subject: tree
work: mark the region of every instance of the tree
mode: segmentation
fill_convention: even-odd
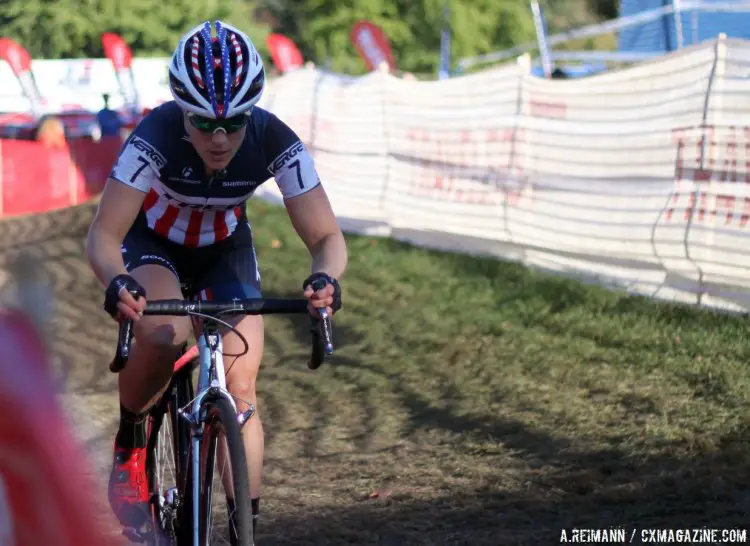
[[[265,38],[269,29],[252,21],[254,2],[235,0],[162,0],[129,0],[125,2],[113,0],[3,0],[4,8],[0,16],[0,36],[12,38],[25,47],[34,58],[74,58],[103,56],[101,37],[102,32],[114,32],[120,34],[131,47],[135,55],[144,56],[154,55],[165,56],[170,55],[182,34],[202,21],[209,19],[222,19],[247,32],[256,43],[261,53],[265,54]]]
[[[349,37],[355,22],[363,18],[381,26],[390,40],[399,70],[435,74],[439,59],[440,32],[443,26],[443,6],[449,1],[451,10],[451,59],[477,55],[535,41],[534,25],[527,0],[166,0],[2,0],[4,9],[0,11],[0,36],[13,38],[29,50],[34,58],[102,57],[100,36],[104,31],[116,32],[124,38],[137,56],[170,55],[182,34],[203,20],[220,18],[248,32],[265,59],[269,59],[265,39],[271,29],[286,35],[296,43],[306,59],[328,65],[332,70],[352,74],[364,73],[366,68]],[[555,32],[616,15],[618,0],[542,0],[550,32]],[[602,45],[596,40],[587,45]]]
[[[619,13],[619,0],[588,0],[589,7],[593,13],[604,19],[612,19],[617,17]]]
[[[618,0],[541,0],[540,3],[544,5],[545,13],[550,33],[553,34],[596,23],[617,17],[618,9]],[[595,37],[572,40],[554,47],[559,50],[612,50],[617,48],[617,37],[615,33],[609,33]]]
[[[434,73],[439,62],[440,33],[443,26],[443,12],[444,0],[369,0],[362,2],[355,0],[308,0],[304,2],[289,0],[261,0],[260,5],[272,13],[277,22],[276,30],[286,35],[295,41],[305,57],[321,63],[328,61],[332,70],[360,75],[367,69],[350,40],[351,29],[356,21],[365,19],[381,26],[391,42],[398,67],[404,71]],[[454,58],[488,52],[534,39],[534,29],[527,4],[513,0],[451,0],[452,54]]]

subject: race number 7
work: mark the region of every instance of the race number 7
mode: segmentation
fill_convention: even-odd
[[[297,179],[300,189],[304,189],[304,186],[301,174],[301,167],[300,160],[298,159],[289,164],[290,168],[295,168],[296,170]]]
[[[149,164],[147,160],[142,156],[138,156],[137,160],[143,164],[134,172],[135,173],[131,176],[130,181],[131,183],[135,182],[135,181],[140,174],[148,165]]]

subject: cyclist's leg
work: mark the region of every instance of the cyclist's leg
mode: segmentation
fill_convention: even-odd
[[[132,349],[128,364],[119,374],[118,383],[120,402],[120,423],[115,440],[113,465],[109,483],[109,496],[111,507],[124,526],[147,531],[148,519],[147,511],[148,493],[145,469],[147,412],[166,387],[171,376],[173,363],[181,345],[189,336],[190,326],[188,318],[144,316],[135,326]],[[123,257],[128,271],[146,290],[148,299],[182,298],[180,285],[168,254],[158,240],[144,229],[133,228],[123,241]]]
[[[235,327],[248,342],[249,351],[241,357],[225,356],[224,361],[228,389],[236,398],[239,411],[247,410],[247,403],[255,405],[257,413],[244,425],[242,434],[250,473],[250,490],[253,515],[258,515],[263,463],[264,435],[256,394],[256,380],[263,352],[264,336],[262,316],[243,316],[224,319]],[[249,226],[243,222],[227,243],[217,247],[211,266],[196,283],[197,296],[202,299],[229,300],[236,298],[261,297],[260,276]],[[243,352],[245,344],[232,332],[225,332],[223,338],[224,351],[226,355],[236,355]],[[219,453],[217,464],[223,460],[223,453]]]
[[[188,317],[152,316],[144,316],[135,324],[133,344],[127,366],[120,372],[118,382],[121,403],[128,410],[135,413],[143,413],[148,411],[164,392],[172,375],[173,364],[189,335],[191,326]],[[141,263],[130,270],[130,274],[143,286],[147,294],[147,300],[172,299],[183,299],[179,280],[171,270],[157,263]]]

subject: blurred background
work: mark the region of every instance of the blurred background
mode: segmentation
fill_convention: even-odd
[[[610,527],[742,527],[750,518],[749,383],[746,315],[750,308],[750,4],[744,0],[164,0],[3,0],[0,20],[0,544],[15,533],[19,546],[68,543],[18,531],[83,518],[102,524],[109,545],[119,536],[104,499],[117,413],[116,376],[107,372],[117,331],[102,309],[103,291],[84,259],[84,240],[97,200],[124,140],[147,112],[171,98],[166,82],[169,57],[182,34],[205,19],[222,19],[250,34],[264,59],[270,80],[261,104],[291,126],[310,149],[351,249],[344,310],[336,320],[336,357],[313,375],[302,370],[308,339],[305,323],[269,316],[259,397],[265,424],[268,473],[261,544],[514,545],[559,543],[561,529]],[[281,195],[270,180],[248,205],[266,292],[272,296],[297,297],[310,260],[279,205]],[[53,520],[34,507],[40,497],[79,511]],[[47,440],[53,433],[75,439],[84,454]],[[100,509],[83,512],[75,499],[92,497]],[[69,544],[101,544],[100,538],[70,536]],[[90,491],[73,475],[95,482]]]
[[[34,59],[103,58],[100,36],[104,31],[120,34],[138,57],[157,57],[170,55],[178,38],[196,23],[206,19],[225,19],[248,33],[255,41],[264,58],[269,57],[265,38],[272,32],[283,34],[295,43],[305,59],[346,74],[362,74],[367,70],[349,38],[353,24],[363,18],[381,27],[390,40],[400,69],[418,74],[435,74],[439,63],[440,32],[444,24],[444,11],[447,5],[451,12],[452,52],[456,59],[492,52],[535,40],[535,32],[528,1],[520,0],[415,0],[330,1],[324,0],[297,1],[293,0],[207,1],[170,0],[163,2],[140,0],[120,4],[103,0],[86,1],[62,0],[55,2],[11,0],[5,3],[0,22],[1,36],[13,38],[26,47]],[[544,4],[549,30],[553,33],[617,17],[619,12],[617,0],[550,0]],[[611,49],[617,46],[610,36],[570,45],[580,49]]]
[[[31,127],[21,113],[35,110],[37,121],[43,114],[62,113],[69,137],[81,132],[97,136],[99,131],[86,113],[97,112],[106,105],[118,111],[128,104],[148,109],[170,98],[166,85],[166,63],[179,37],[191,26],[206,19],[225,19],[248,33],[255,42],[272,77],[306,64],[343,75],[358,76],[376,68],[361,44],[372,39],[388,60],[388,71],[397,76],[428,80],[475,72],[508,62],[525,52],[532,55],[531,71],[537,75],[560,78],[580,77],[627,65],[715,38],[721,31],[730,37],[746,38],[750,13],[745,3],[736,1],[700,0],[401,0],[345,1],[248,0],[204,1],[170,0],[163,2],[139,0],[123,4],[101,0],[61,0],[56,2],[7,0],[0,18],[0,37],[7,41],[0,54],[12,43],[25,52],[14,57],[15,61],[28,57],[30,66],[0,63],[0,77],[4,83],[0,91],[0,125],[4,135],[29,139]],[[103,34],[117,36],[134,60],[125,67],[113,66],[107,58]],[[132,127],[132,115],[123,121]]]

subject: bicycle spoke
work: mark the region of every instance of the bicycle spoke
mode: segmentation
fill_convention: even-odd
[[[229,512],[226,502],[227,491],[225,490],[226,484],[229,485],[229,494],[233,496],[231,484],[232,477],[231,473],[231,469],[226,453],[226,438],[222,435],[219,440],[219,444],[222,448],[217,450],[216,466],[215,467],[213,504],[214,508],[210,534],[211,538],[211,545],[230,545],[228,535],[231,530],[233,513]],[[219,457],[219,453],[222,453],[223,457]]]
[[[163,495],[166,484],[171,484],[173,485],[177,483],[177,475],[174,460],[172,431],[171,424],[165,419],[159,431],[159,441],[157,445],[157,458],[156,474],[157,484]],[[165,470],[169,471],[169,477],[165,482],[164,473]]]

